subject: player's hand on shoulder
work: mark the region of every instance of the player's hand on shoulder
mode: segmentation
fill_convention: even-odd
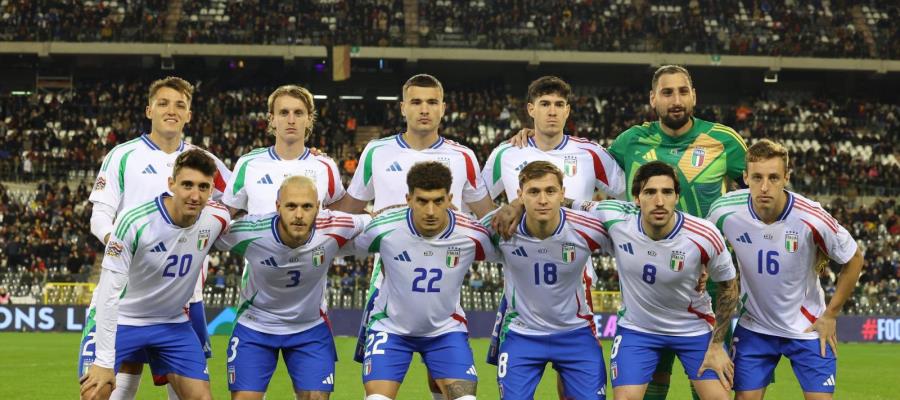
[[[114,370],[110,368],[104,368],[95,364],[90,367],[87,373],[83,375],[80,381],[81,387],[80,394],[82,400],[91,400],[95,399],[108,398],[108,396],[115,388],[116,379]],[[109,385],[108,390],[106,385]]]
[[[318,156],[330,158],[330,156],[324,151],[316,147],[309,147],[310,153],[314,156]]]
[[[702,364],[698,372],[698,376],[702,375],[707,370],[711,370],[715,372],[724,388],[730,391],[733,384],[734,372],[734,364],[726,352],[722,343],[711,342],[707,351]]]
[[[491,221],[491,227],[493,231],[499,233],[503,239],[507,240],[510,239],[515,232],[518,222],[524,212],[524,206],[520,200],[516,199],[512,203],[504,205],[498,210]]]
[[[521,148],[527,146],[528,140],[529,137],[533,137],[535,134],[534,130],[530,128],[523,128],[517,133],[508,140],[508,144],[509,143],[516,147]]]

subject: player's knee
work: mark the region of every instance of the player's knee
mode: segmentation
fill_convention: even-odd
[[[296,400],[329,400],[330,396],[330,392],[318,391],[298,391],[295,396]]]
[[[140,385],[141,379],[141,375],[137,375],[126,373],[118,373],[116,376],[116,387],[109,397],[110,400],[134,400]]]
[[[389,397],[378,394],[372,394],[366,396],[365,400],[394,400],[390,398]]]

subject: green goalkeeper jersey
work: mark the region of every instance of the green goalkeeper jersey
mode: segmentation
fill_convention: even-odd
[[[634,175],[640,166],[651,161],[658,160],[673,166],[680,181],[681,191],[677,209],[702,218],[706,216],[712,203],[724,194],[727,189],[726,177],[736,181],[741,178],[745,167],[746,144],[734,130],[724,125],[694,118],[691,130],[678,137],[672,137],[664,133],[659,122],[648,122],[631,127],[619,135],[608,149],[625,172],[627,185],[626,194],[629,200],[633,200],[631,193]]]

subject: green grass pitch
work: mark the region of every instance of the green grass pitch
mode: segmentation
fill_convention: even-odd
[[[79,390],[75,374],[77,349],[81,335],[73,333],[0,333],[0,361],[0,399],[77,399]],[[836,399],[900,399],[900,346],[892,344],[844,344],[839,346],[839,372]],[[360,375],[360,365],[351,360],[356,338],[338,337],[337,344],[340,360],[337,367],[335,391],[331,398],[337,400],[361,400],[364,396]],[[498,399],[494,367],[483,363],[488,344],[487,339],[474,339],[472,343],[480,379],[478,399]],[[224,356],[228,338],[216,335],[213,339],[214,357],[210,361],[210,372],[213,397],[217,399],[228,399]],[[777,370],[776,383],[769,388],[767,399],[802,399],[801,391],[786,359],[782,359]],[[415,358],[397,399],[429,399],[425,382],[424,365]],[[270,384],[267,400],[293,399],[290,381],[281,361]],[[669,400],[690,399],[686,380],[680,366],[676,365]],[[154,387],[146,370],[137,399],[165,399],[165,391]],[[555,399],[555,374],[549,371],[544,376],[535,399]],[[609,341],[603,341],[604,351],[608,357]]]

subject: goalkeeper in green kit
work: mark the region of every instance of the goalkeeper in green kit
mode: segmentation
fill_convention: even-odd
[[[649,102],[658,116],[658,120],[631,127],[618,136],[608,150],[624,170],[628,186],[625,193],[630,194],[634,174],[640,166],[650,161],[659,160],[674,167],[680,181],[681,191],[677,209],[702,218],[707,215],[710,205],[727,191],[731,185],[745,187],[742,177],[745,166],[746,143],[731,127],[693,117],[696,95],[689,72],[681,66],[668,65],[658,68],[653,76]],[[662,353],[656,372],[646,391],[645,400],[666,399],[675,354],[671,352]],[[706,285],[715,305],[716,300],[715,285]],[[726,343],[730,344],[730,329]]]

